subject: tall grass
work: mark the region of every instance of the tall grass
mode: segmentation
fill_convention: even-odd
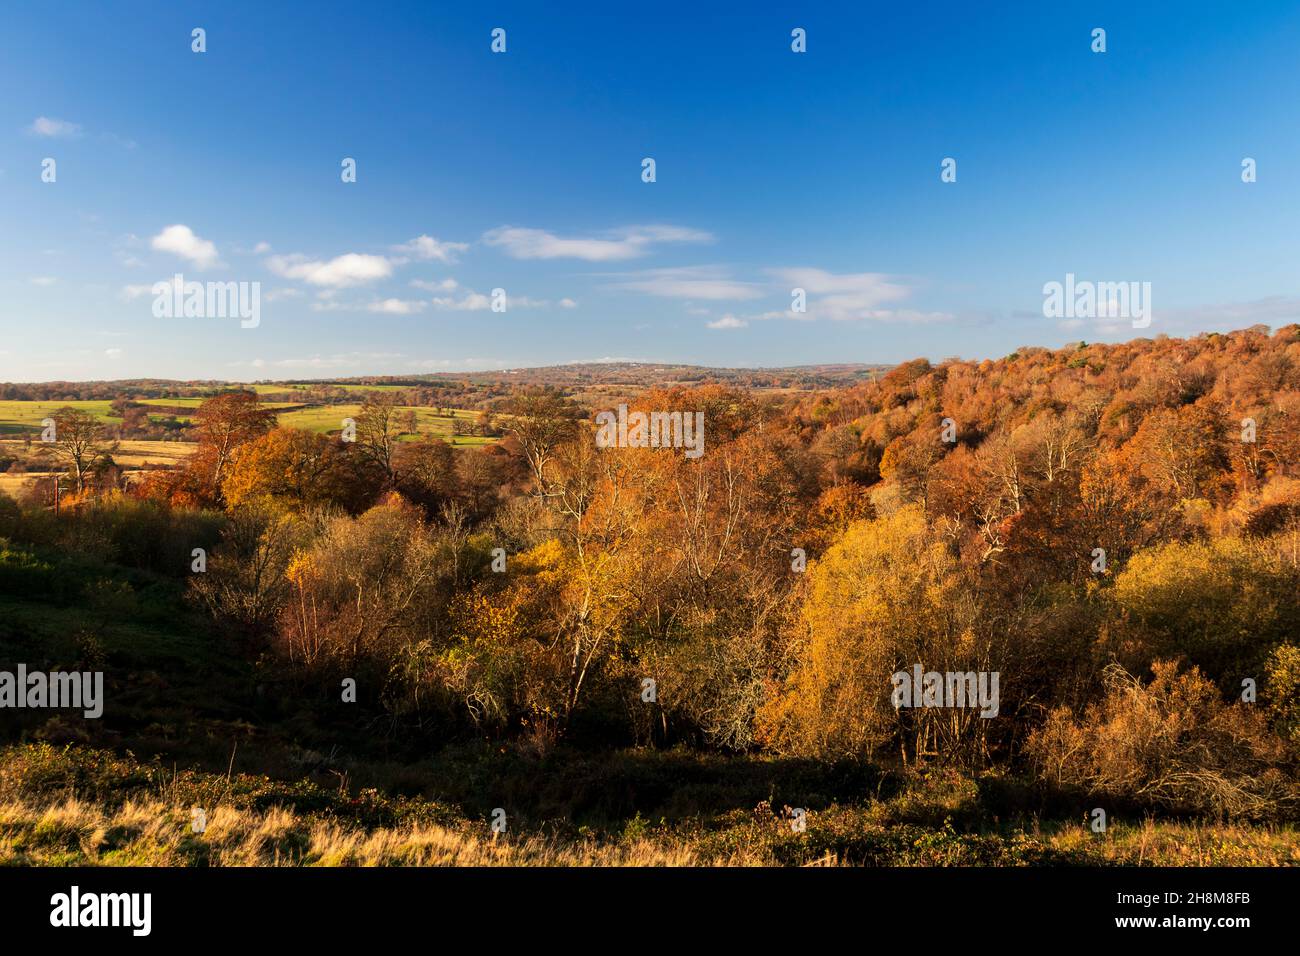
[[[0,865],[221,866],[680,866],[756,865],[765,861],[758,853],[741,851],[707,856],[686,845],[663,845],[644,839],[601,844],[590,840],[567,842],[535,835],[520,838],[470,833],[436,825],[415,824],[369,830],[344,823],[301,816],[279,806],[261,812],[220,805],[207,814],[204,833],[193,833],[190,813],[160,801],[130,801],[113,810],[71,797],[42,805],[13,799],[0,802]]]
[[[887,865],[892,866],[1047,865],[1279,866],[1300,864],[1300,843],[1294,829],[1151,821],[1116,827],[1104,838],[1078,826],[1055,826],[1049,831],[962,835],[949,826],[881,825],[852,810],[830,810],[810,819],[806,833],[794,834],[785,821],[729,821],[719,827],[655,828],[628,827],[621,837],[598,839],[580,834],[550,835],[535,833],[491,835],[485,822],[448,825],[411,821],[371,828],[347,820],[300,813],[279,805],[259,810],[220,804],[207,810],[205,830],[194,833],[190,808],[162,799],[131,799],[114,807],[68,796],[45,802],[11,798],[0,801],[0,866],[251,866],[662,867]]]

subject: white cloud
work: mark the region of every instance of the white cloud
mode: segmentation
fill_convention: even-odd
[[[707,328],[722,330],[743,328],[748,326],[748,322],[737,318],[733,315],[728,313],[717,320],[707,323]]]
[[[390,298],[371,303],[365,309],[370,312],[397,315],[406,315],[423,310],[425,303],[417,300],[403,300],[395,298]]]
[[[58,119],[41,116],[35,119],[28,129],[30,133],[43,137],[60,138],[72,138],[81,135],[81,125]]]
[[[258,255],[262,255],[270,252],[272,248],[268,242],[260,241],[253,247],[253,254]]]
[[[305,281],[314,285],[341,288],[362,284],[392,276],[393,264],[385,257],[366,254],[348,253],[327,261],[311,260],[300,254],[270,257],[265,263],[272,272],[283,277]]]
[[[44,276],[36,276],[38,277],[33,277],[29,280],[32,284],[43,287],[48,287],[54,285],[57,281],[56,277]]]
[[[153,284],[133,284],[124,286],[120,291],[121,298],[128,301],[148,295],[153,295]]]
[[[435,297],[432,301],[434,307],[441,310],[458,311],[480,311],[490,309],[491,301],[488,296],[471,291],[459,299],[448,297]]]
[[[758,298],[765,293],[759,284],[735,280],[724,270],[715,266],[695,266],[689,267],[647,270],[631,273],[616,274],[620,280],[611,284],[615,288],[664,297],[711,300],[738,300]]]
[[[201,270],[220,264],[215,244],[199,237],[187,225],[175,224],[166,227],[158,235],[153,237],[150,244],[154,250],[167,252],[189,261]]]
[[[563,308],[570,309],[578,307],[578,302],[571,298],[566,297],[559,300],[559,305]]]
[[[105,356],[111,359],[117,359],[121,357],[126,353],[122,348],[109,348],[104,351]]]
[[[664,225],[626,226],[593,237],[563,238],[544,230],[507,226],[498,227],[484,234],[483,240],[487,245],[501,249],[513,258],[530,259],[574,258],[597,262],[626,260],[643,256],[656,244],[674,242],[705,242],[713,239],[709,233],[682,227]]]
[[[450,242],[442,242],[432,237],[423,234],[403,244],[392,247],[395,252],[404,253],[420,260],[452,263],[456,261],[456,255],[468,248],[468,243]]]
[[[440,281],[417,280],[413,280],[409,283],[412,287],[431,292],[444,292],[453,291],[459,287],[459,283],[453,278],[448,278]]]

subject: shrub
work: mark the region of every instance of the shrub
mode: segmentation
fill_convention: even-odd
[[[1145,685],[1116,664],[1105,671],[1106,696],[1076,721],[1067,708],[1057,708],[1030,740],[1028,751],[1044,778],[1060,785],[1079,787],[1095,795],[1185,813],[1199,812],[1254,819],[1277,817],[1296,810],[1300,794],[1285,773],[1285,754],[1280,740],[1269,732],[1265,715],[1251,704],[1224,705],[1213,684],[1194,669],[1181,673],[1173,662],[1156,662],[1153,681]]]

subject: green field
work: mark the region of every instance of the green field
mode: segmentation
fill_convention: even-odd
[[[279,414],[278,420],[281,426],[303,429],[326,434],[341,431],[344,418],[357,418],[362,406],[358,404],[339,405],[298,408]],[[451,435],[452,417],[436,415],[432,409],[420,407],[399,407],[397,413],[400,427],[405,427],[404,422],[406,412],[414,410],[417,414],[417,424],[421,435],[430,434],[458,446],[490,444],[494,439],[466,435],[456,436]],[[454,417],[471,425],[477,417],[476,411],[454,410]],[[404,435],[402,440],[415,440],[417,436]]]
[[[0,402],[0,435],[39,432],[43,420],[52,416],[59,408],[70,407],[90,412],[106,424],[120,424],[121,418],[111,413],[111,404],[109,400],[68,401],[34,401],[10,400]],[[142,405],[161,408],[196,408],[205,400],[200,398],[157,398],[133,400]],[[274,409],[302,407],[296,403],[264,403],[265,407]],[[149,415],[156,422],[172,416],[162,413]],[[188,422],[189,416],[176,414],[177,421]]]
[[[69,406],[90,412],[107,424],[117,424],[122,420],[111,414],[109,400],[79,401],[0,401],[0,436],[39,432],[43,420],[52,416],[58,409]],[[362,406],[358,404],[311,406],[288,402],[266,402],[262,406],[278,412],[279,425],[326,434],[339,432],[344,418],[356,418]],[[403,428],[405,415],[410,410],[417,412],[420,435],[433,435],[458,446],[488,445],[493,439],[467,435],[455,436],[451,434],[453,417],[469,424],[476,420],[478,412],[454,409],[453,416],[435,414],[431,408],[403,406],[398,409],[399,422]],[[200,398],[152,398],[136,400],[142,405],[159,408],[196,408],[205,400]],[[171,416],[159,414],[149,416],[156,421]],[[188,422],[190,416],[176,415],[177,421]],[[416,440],[416,435],[404,435],[401,440]]]
[[[109,400],[73,401],[33,401],[11,400],[0,402],[0,434],[17,434],[40,430],[42,420],[51,417],[58,409],[69,406],[89,412],[106,422],[120,422],[120,419],[111,414]]]

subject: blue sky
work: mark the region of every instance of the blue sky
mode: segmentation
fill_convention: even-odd
[[[181,3],[177,2],[5,4],[0,18],[0,381],[146,377],[251,379],[458,371],[616,358],[745,366],[995,357],[1020,347],[1281,324],[1300,319],[1300,120],[1300,4],[1147,3],[905,4]],[[1072,273],[1085,280],[1151,282],[1153,325],[1142,333],[1114,320],[1065,321],[1043,317],[1043,285]],[[260,282],[261,323],[250,329],[229,318],[155,318],[150,286],[179,272],[188,280]],[[808,312],[790,312],[793,287],[807,290]],[[207,53],[191,52],[192,28],[207,30]],[[943,158],[957,159],[957,182],[940,182]],[[807,53],[792,53],[790,31],[807,30]],[[506,290],[506,312],[486,308],[493,288]],[[357,182],[340,181],[343,158],[357,160]],[[1258,181],[1241,182],[1242,158],[1256,160]],[[641,182],[642,158],[655,158],[656,183]],[[490,51],[494,27],[506,29],[506,53]],[[1091,52],[1093,28],[1106,29],[1106,53]],[[44,158],[56,159],[57,182],[41,182]]]

